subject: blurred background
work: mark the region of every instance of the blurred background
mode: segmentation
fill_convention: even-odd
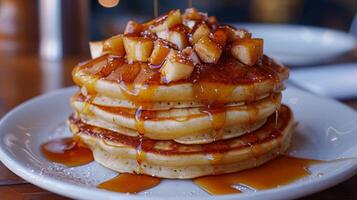
[[[192,0],[192,6],[211,15],[217,16],[220,21],[228,23],[237,22],[268,23],[282,23],[308,25],[332,28],[348,31],[357,10],[357,0],[218,0]],[[98,39],[109,36],[122,31],[126,23],[130,19],[135,19],[138,21],[146,21],[153,17],[153,0],[137,0],[133,1],[125,0],[121,0],[118,6],[109,9],[99,5],[96,1],[90,1],[91,16],[90,39]],[[187,8],[188,0],[159,0],[159,6],[160,14],[169,11],[167,10],[178,8],[183,9]]]
[[[76,64],[89,58],[88,41],[103,39],[122,32],[128,20],[132,19],[141,22],[151,19],[154,15],[154,0],[25,0],[0,0],[0,116],[16,105],[33,96],[59,88],[72,85],[71,71]],[[219,0],[158,0],[159,15],[169,10],[178,8],[182,10],[188,7],[189,3],[201,11],[217,16],[221,22],[247,27],[255,36],[265,38],[265,52],[292,68],[290,83],[311,92],[335,98],[350,99],[357,97],[357,69],[356,65],[357,57],[356,45],[357,25],[356,15],[357,9],[357,0]],[[117,6],[108,8],[108,4]]]
[[[128,20],[133,19],[140,22],[148,20],[154,16],[153,4],[155,0],[112,0],[117,5],[110,8],[102,6],[98,0],[4,0],[0,0],[0,50],[5,51],[28,52],[39,52],[40,40],[49,35],[53,38],[57,37],[62,40],[64,54],[88,53],[87,41],[103,39],[122,32]],[[357,10],[357,0],[351,0],[238,0],[192,0],[192,5],[202,11],[217,16],[221,22],[230,23],[242,22],[259,23],[276,23],[305,25],[323,27],[341,30],[348,32],[350,28]],[[188,6],[188,0],[158,0],[159,14],[163,14],[169,10],[179,8],[183,10]],[[46,38],[47,45],[55,45]],[[111,0],[104,0],[103,4]]]

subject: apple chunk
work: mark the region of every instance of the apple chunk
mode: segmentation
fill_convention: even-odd
[[[192,48],[192,47],[189,46],[182,50],[182,54],[186,56],[187,58],[191,60],[194,65],[200,64],[201,63],[199,58],[195,52]]]
[[[201,21],[206,19],[207,18],[207,14],[205,13],[199,12],[197,9],[193,8],[187,8],[183,14],[182,17],[184,19],[194,20]]]
[[[188,40],[186,34],[184,32],[180,31],[169,31],[167,40],[172,43],[176,45],[180,51],[181,50],[184,49],[188,44]]]
[[[263,53],[263,39],[245,39],[241,40],[238,40],[232,44],[231,52],[233,56],[241,62],[247,65],[251,66],[253,65],[262,57]]]
[[[187,26],[188,28],[193,29],[196,24],[196,21],[195,20],[183,19],[183,25]]]
[[[139,33],[143,31],[144,27],[143,25],[137,22],[133,21],[129,21],[126,26],[124,32],[124,34],[128,34]]]
[[[153,41],[150,39],[141,37],[125,36],[123,38],[124,47],[127,55],[127,59],[129,63],[136,62],[134,61],[144,62],[148,61],[153,49]]]
[[[164,40],[168,40],[169,35],[169,31],[167,30],[163,30],[165,31],[161,31],[156,33],[157,37],[163,39]]]
[[[162,80],[165,83],[170,83],[170,82],[188,78],[191,74],[194,68],[193,63],[180,52],[175,50],[171,50],[164,63],[160,70],[161,74]]]
[[[244,29],[237,29],[233,27],[227,26],[225,26],[225,28],[227,32],[227,38],[228,42],[232,42],[241,39],[249,39],[253,36],[252,35],[251,33]]]
[[[96,58],[102,55],[103,51],[103,41],[91,41],[90,43],[89,41],[90,52],[92,59]]]
[[[208,26],[207,25],[203,23],[204,24],[199,24],[197,28],[192,35],[192,43],[194,44],[198,42],[198,40],[204,36],[208,36],[210,34],[210,30]]]
[[[203,36],[205,37],[200,38],[196,44],[194,45],[194,49],[197,54],[202,61],[206,63],[217,63],[221,55],[222,51],[221,47],[216,43],[211,40],[208,36]]]
[[[158,65],[162,64],[168,54],[170,50],[171,49],[162,42],[160,41],[155,41],[154,45],[154,49],[150,57],[149,62],[153,65]]]
[[[158,23],[158,25],[152,25],[150,29],[154,32],[158,32],[162,31],[167,30],[174,26],[182,23],[182,20],[180,10],[173,10],[168,13],[168,14],[161,17],[153,22],[153,24]]]
[[[108,53],[116,55],[121,56],[121,57],[125,55],[125,51],[123,41],[123,36],[121,35],[116,35],[104,41],[103,47],[103,51],[104,53]]]

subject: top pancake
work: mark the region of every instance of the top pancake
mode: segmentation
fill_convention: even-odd
[[[288,69],[264,55],[260,62],[252,66],[247,66],[232,58],[228,57],[215,64],[202,63],[195,67],[194,71],[189,78],[167,84],[162,83],[159,70],[151,67],[148,63],[143,63],[137,62],[129,65],[125,60],[116,56],[106,54],[97,58],[78,65],[73,71],[73,77],[76,84],[85,88],[87,93],[94,94],[99,94],[113,98],[129,100],[138,104],[145,102],[175,102],[180,101],[225,103],[229,102],[254,101],[258,98],[281,89],[282,81],[288,78]]]

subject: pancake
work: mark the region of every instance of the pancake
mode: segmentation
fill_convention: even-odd
[[[177,101],[184,102],[188,101],[193,102],[216,102],[225,103],[230,102],[251,101],[280,89],[283,81],[288,78],[288,69],[266,56],[259,62],[253,66],[247,66],[231,58],[224,59],[221,63],[213,64],[202,64],[196,67],[189,79],[181,80],[167,84],[162,82],[160,73],[157,69],[153,69],[146,63],[137,63],[129,64],[123,59],[116,56],[106,54],[77,66],[73,71],[73,78],[76,84],[87,89],[88,93],[96,94],[124,100],[127,99],[137,103],[144,102],[173,102]]]
[[[127,136],[115,133],[111,131],[88,125],[84,123],[73,115],[68,120],[70,128],[74,135],[91,148],[96,161],[106,167],[122,173],[129,173],[146,174],[159,177],[185,179],[208,175],[234,172],[258,166],[274,158],[280,154],[285,152],[289,146],[294,124],[293,115],[290,109],[286,106],[282,105],[278,114],[278,120],[275,115],[271,115],[266,123],[260,129],[236,138],[206,144],[188,145],[180,144],[174,141],[160,141],[143,138]]]
[[[180,108],[199,108],[204,107],[207,105],[206,104],[195,101],[186,101],[180,102],[182,101],[160,102],[156,102],[144,103],[140,105],[136,103],[129,100],[121,99],[114,98],[98,94],[93,97],[92,104],[108,107],[121,107],[125,108],[136,109],[140,106],[144,107],[146,111],[147,110],[167,110],[175,108],[177,109]],[[232,103],[228,103],[224,104],[225,107],[240,106],[246,104],[246,102],[230,102]],[[256,100],[260,100],[265,98],[269,96],[271,94],[266,94],[260,97],[256,97]],[[85,94],[86,98],[91,99],[90,94]]]
[[[159,177],[185,179],[234,172],[258,166],[285,152],[289,146],[294,124],[293,115],[289,107],[281,104],[283,84],[289,75],[289,69],[263,54],[264,42],[262,38],[254,38],[248,31],[221,24],[214,17],[201,13],[194,9],[189,9],[183,14],[178,10],[173,10],[162,16],[146,23],[129,22],[123,33],[96,43],[90,43],[92,59],[79,64],[72,70],[72,78],[80,90],[70,100],[75,113],[69,117],[68,122],[75,139],[79,139],[92,150],[95,160],[107,168],[123,173],[146,174]]]
[[[89,103],[77,95],[72,98],[71,105],[78,113],[91,115],[108,122],[131,129],[136,129],[147,137],[153,139],[165,140],[170,139],[175,139],[180,137],[189,136],[200,131],[210,129],[218,129],[229,126],[248,123],[253,123],[265,119],[273,113],[279,108],[281,99],[281,94],[279,93],[251,104],[241,106],[220,108],[217,110],[212,109],[204,110],[197,108],[174,109],[159,111],[141,111],[138,117],[138,111],[139,110],[98,106]]]
[[[253,131],[263,126],[267,119],[264,119],[253,123],[241,124],[233,126],[228,127],[224,127],[219,130],[204,130],[193,134],[189,136],[182,137],[176,138],[170,138],[177,142],[183,144],[200,144],[209,143],[220,140],[233,138]],[[94,126],[109,130],[121,134],[134,137],[138,137],[140,135],[138,131],[133,129],[126,128],[103,120],[92,116],[83,115],[83,114],[76,113],[77,117],[80,118],[83,123]]]

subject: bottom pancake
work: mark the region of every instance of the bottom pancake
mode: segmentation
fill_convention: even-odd
[[[119,172],[143,174],[166,178],[173,178],[186,179],[209,175],[235,172],[246,169],[258,166],[274,158],[285,151],[289,146],[294,124],[293,116],[291,111],[288,107],[283,105],[280,109],[277,120],[275,114],[269,117],[267,121],[262,127],[257,130],[239,137],[215,142],[208,144],[195,144],[189,145],[181,144],[171,140],[163,141],[122,135],[108,130],[88,125],[84,123],[73,115],[69,118],[70,127],[73,133],[92,150],[95,160],[106,167]]]

